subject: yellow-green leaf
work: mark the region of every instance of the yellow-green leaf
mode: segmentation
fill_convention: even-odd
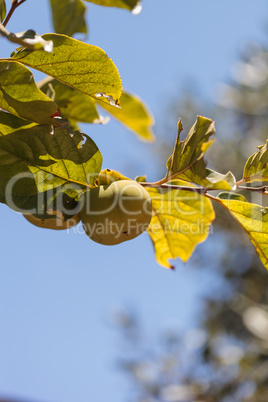
[[[69,86],[62,83],[55,79],[46,78],[38,84],[39,88],[47,95],[53,96],[55,103],[59,106],[62,116],[68,119],[72,122],[96,123],[100,123],[101,119],[98,113],[95,102],[93,98]]]
[[[38,124],[36,123],[22,119],[9,113],[2,111],[0,111],[0,136],[9,134],[18,130],[23,129],[29,128],[34,126]]]
[[[178,133],[173,153],[167,162],[167,166],[168,170],[167,177],[178,178],[186,181],[191,182],[209,189],[220,189],[231,190],[235,188],[235,183],[236,181],[232,173],[222,174],[206,168],[206,164],[203,157],[206,152],[213,142],[210,138],[215,132],[214,122],[207,118],[201,116],[197,116],[197,120],[189,132],[185,140],[180,141],[180,134],[183,128],[182,127],[181,119],[178,124]]]
[[[8,61],[4,60],[0,60],[0,108],[5,110],[16,116],[42,124],[53,124],[53,120],[50,116],[57,111],[57,105],[40,90],[39,90],[34,81],[33,74],[24,66],[22,64],[12,60]]]
[[[153,213],[152,219],[149,227],[148,232],[153,242],[158,263],[163,266],[168,268],[172,268],[168,261],[171,259],[179,258],[185,262],[189,259],[197,245],[205,240],[208,236],[211,223],[215,217],[215,214],[210,200],[198,193],[193,191],[186,191],[178,189],[155,188],[145,187],[152,199]],[[169,183],[173,185],[190,185],[186,183],[177,180]]]
[[[52,53],[47,53],[40,50],[32,51],[20,49],[12,58],[26,65],[36,69],[88,95],[113,105],[118,105],[122,90],[122,83],[117,69],[112,61],[103,50],[95,46],[87,44],[64,35],[54,34],[46,34],[42,36],[46,40],[52,40],[54,44],[54,49]]]
[[[97,102],[91,97],[67,85],[62,83],[55,79],[47,78],[39,83],[39,88],[46,94],[54,97],[54,100],[58,105],[63,116],[67,118],[72,122],[97,123],[101,123],[105,120],[98,113],[96,104],[122,123],[129,129],[137,134],[143,141],[154,141],[154,136],[151,127],[154,123],[154,120],[151,114],[144,104],[135,96],[127,93],[123,90],[120,100],[120,108],[116,108],[105,103],[97,100]]]
[[[232,172],[230,171],[225,174],[222,174],[211,169],[206,168],[206,177],[202,179],[192,175],[191,172],[185,172],[185,174],[188,178],[189,180],[192,179],[191,181],[208,189],[219,190],[232,190],[236,189],[236,180]],[[197,162],[197,166],[198,164],[200,162]]]
[[[85,16],[86,8],[84,4],[81,0],[50,0],[51,5],[53,22],[55,31],[60,34],[65,34],[72,37],[76,33],[87,33],[87,29],[85,20]]]
[[[98,5],[112,7],[124,8],[127,9],[132,10],[138,5],[139,1],[140,0],[84,0]]]
[[[6,15],[6,5],[5,0],[0,0],[0,21],[1,23],[4,19]]]
[[[101,168],[102,160],[102,156],[95,143],[88,137],[77,132],[74,136],[70,136],[67,131],[56,127],[54,133],[51,133],[51,127],[47,125],[40,125],[25,129],[19,130],[13,133],[0,137],[0,201],[10,204],[14,197],[20,198],[25,203],[29,197],[41,193],[63,186],[69,185],[69,189],[70,193],[84,187],[93,187]]]
[[[258,181],[268,181],[268,139],[265,144],[258,147],[258,151],[249,157],[244,168],[244,180],[248,183]]]
[[[197,116],[197,120],[190,130],[185,140],[180,142],[180,134],[182,130],[182,124],[180,119],[178,125],[178,133],[173,153],[169,159],[167,163],[167,167],[169,171],[170,175],[180,172],[185,169],[192,166],[196,161],[203,157],[204,152],[203,148],[205,143],[209,143],[211,145],[210,137],[215,133],[215,129],[214,122],[210,119],[201,116]],[[205,165],[203,161],[203,170],[205,169]]]
[[[268,209],[256,204],[252,204],[248,202],[242,198],[237,198],[235,194],[229,193],[221,193],[218,197],[214,199],[225,208],[235,219],[246,232],[255,248],[258,255],[264,266],[268,269]]]
[[[154,123],[154,120],[149,110],[148,109],[137,96],[128,93],[123,90],[120,100],[120,108],[114,108],[109,105],[102,102],[98,102],[98,104],[114,117],[122,123],[129,129],[139,136],[140,139],[146,141],[154,141],[154,135],[151,128]]]

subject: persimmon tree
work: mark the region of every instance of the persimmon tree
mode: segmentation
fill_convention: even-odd
[[[137,230],[137,235],[146,230],[153,241],[157,262],[167,268],[173,268],[169,260],[179,258],[186,263],[197,245],[206,239],[215,216],[213,201],[225,208],[247,233],[264,266],[268,269],[268,207],[251,202],[251,194],[258,193],[267,196],[268,154],[267,143],[260,146],[246,161],[242,178],[236,179],[232,172],[220,173],[209,169],[204,158],[207,151],[213,143],[215,134],[215,123],[209,118],[198,116],[185,139],[181,141],[182,121],[178,122],[178,133],[172,154],[166,164],[166,176],[155,182],[147,181],[146,177],[128,178],[122,173],[102,168],[102,155],[94,141],[87,134],[80,132],[79,123],[100,124],[104,122],[99,110],[103,110],[136,134],[141,141],[153,141],[153,117],[139,98],[123,89],[119,73],[115,65],[102,49],[73,38],[74,33],[86,33],[85,4],[82,0],[50,0],[55,32],[40,36],[30,29],[22,33],[10,33],[6,27],[13,14],[26,0],[13,0],[8,13],[5,1],[0,2],[0,36],[20,46],[9,57],[0,60],[0,201],[15,210],[23,213],[30,222],[44,228],[65,229],[78,223],[81,217],[92,213],[91,207],[86,202],[92,198],[92,191],[101,193],[96,203],[103,202],[104,208],[94,212],[94,224],[99,218],[100,225],[89,228],[98,232],[98,240],[102,242],[101,235],[118,236],[123,241],[136,237],[121,222],[125,220],[124,202],[128,202],[129,222],[147,221],[143,230]],[[99,5],[124,8],[133,12],[141,11],[138,0],[94,0],[88,1]],[[121,180],[134,187],[136,192],[127,193],[125,189],[111,192],[111,187],[122,188],[113,183]],[[28,67],[45,73],[48,77],[37,83]],[[150,201],[149,212],[142,206],[138,212],[133,206],[143,198]],[[151,213],[149,221],[142,219],[145,213]],[[103,217],[107,218],[109,225],[103,225]],[[90,218],[86,223],[90,225]]]

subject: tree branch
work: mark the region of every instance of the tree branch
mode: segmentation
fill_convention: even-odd
[[[236,186],[238,187],[243,184],[245,184],[245,180],[243,177],[242,179],[236,182]]]
[[[8,14],[7,15],[5,19],[2,24],[3,24],[4,28],[6,26],[13,14],[17,7],[18,7],[27,0],[12,0],[12,4]]]
[[[159,184],[160,182],[161,181],[153,183],[144,182],[140,182],[138,183],[144,187],[159,188],[161,188],[171,190],[178,190],[195,192],[200,194],[205,195],[207,192],[209,190],[203,187],[195,187],[185,186],[166,184]]]
[[[268,186],[263,186],[251,187],[241,186],[237,186],[237,189],[241,190],[245,190],[249,191],[258,192],[266,194],[268,194]]]
[[[213,199],[214,197],[209,195],[208,191],[213,191],[213,189],[211,189],[203,187],[197,187],[183,186],[164,183],[163,180],[162,180],[155,182],[151,183],[147,182],[140,182],[138,183],[144,187],[157,188],[161,188],[169,190],[178,190],[195,192],[209,197]],[[239,186],[238,185],[237,190],[244,190],[258,192],[265,194],[268,194],[268,186],[247,187],[243,186]]]

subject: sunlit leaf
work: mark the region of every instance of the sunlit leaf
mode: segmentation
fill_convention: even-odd
[[[0,0],[0,21],[1,23],[4,19],[6,15],[6,5],[5,0]]]
[[[206,168],[206,164],[203,157],[205,153],[213,142],[210,138],[215,132],[214,122],[207,118],[198,115],[196,122],[190,130],[185,140],[180,141],[180,134],[182,130],[182,124],[179,120],[178,127],[178,133],[173,153],[167,162],[168,173],[166,177],[174,177],[174,175],[182,180],[188,181],[207,188],[210,189],[221,189],[230,190],[234,189],[236,181],[231,171],[224,175]]]
[[[45,40],[34,31],[33,30],[29,30],[19,33],[10,33],[0,22],[0,36],[2,36],[6,38],[11,42],[18,44],[19,44],[25,48],[32,50],[42,49],[46,52],[50,53],[53,49],[53,42],[50,40]]]
[[[158,263],[168,268],[172,268],[168,261],[171,259],[179,258],[185,262],[189,259],[197,245],[205,240],[208,236],[211,223],[215,217],[214,211],[210,200],[198,193],[193,191],[187,191],[176,189],[169,190],[165,188],[155,188],[145,187],[152,199],[153,211],[152,219],[149,227],[148,232],[153,242]],[[169,183],[175,185],[187,185],[187,183],[176,180]]]
[[[93,187],[101,168],[102,158],[100,152],[94,142],[88,137],[77,132],[74,136],[67,135],[67,131],[56,127],[53,136],[51,133],[51,127],[47,125],[42,125],[23,130],[19,130],[8,135],[0,137],[0,199],[10,205],[12,202],[13,197],[20,197],[23,201],[27,203],[27,199],[31,196],[57,188],[64,185],[69,186],[68,195],[74,193],[83,187]]]
[[[151,114],[139,98],[123,91],[120,100],[120,108],[115,108],[102,102],[98,102],[98,104],[128,128],[139,136],[139,138],[145,141],[154,141],[154,135],[151,128],[154,123],[154,120]]]
[[[53,21],[55,32],[61,34],[65,34],[72,37],[76,33],[87,33],[87,28],[85,20],[85,16],[86,8],[84,4],[81,0],[50,0]]]
[[[23,129],[29,128],[34,126],[38,124],[31,121],[25,120],[6,112],[2,111],[0,111],[0,136],[9,134],[18,130]]]
[[[206,168],[206,177],[203,179],[199,179],[198,181],[198,176],[195,181],[192,177],[192,181],[208,189],[230,190],[234,190],[236,187],[236,180],[232,172],[227,172],[226,174],[222,174],[211,169]],[[190,180],[191,174],[191,172],[188,177]]]
[[[146,176],[137,176],[136,178],[135,176],[135,181],[140,182],[146,182]]]
[[[53,95],[55,101],[59,107],[62,115],[71,121],[89,123],[104,123],[106,119],[99,115],[96,106],[96,101],[87,95],[73,88],[62,83],[55,79],[48,78],[40,82],[38,86],[45,94]],[[120,108],[116,108],[105,103],[97,100],[97,105],[106,111],[122,123],[129,129],[136,133],[142,139],[146,141],[152,141],[154,137],[151,127],[154,122],[153,118],[150,113],[144,105],[138,98],[123,91],[120,100]]]
[[[227,193],[221,193],[215,200],[225,208],[235,219],[246,232],[254,246],[258,255],[264,265],[268,270],[268,209],[256,204],[249,203],[242,197],[237,198],[237,194]]]
[[[127,9],[132,10],[138,5],[139,1],[140,0],[84,0],[86,1],[103,6],[112,7],[124,8]]]
[[[248,183],[258,181],[268,181],[268,139],[266,143],[266,144],[262,145],[258,147],[258,151],[249,157],[244,168],[244,180]]]
[[[93,99],[89,96],[69,86],[62,83],[55,79],[50,79],[45,79],[38,84],[39,88],[47,95],[53,94],[55,103],[59,106],[61,113],[64,117],[68,119],[72,122],[97,123],[101,122],[101,119],[96,108],[96,104]]]
[[[47,34],[42,36],[46,40],[52,40],[54,44],[54,49],[52,53],[47,53],[39,50],[31,51],[20,49],[12,58],[26,65],[36,69],[88,95],[114,105],[118,104],[122,89],[122,83],[117,69],[112,61],[103,50],[95,46],[87,44],[64,35],[54,34]]]
[[[5,110],[19,117],[39,123],[44,124],[53,124],[53,120],[50,116],[57,111],[57,105],[48,98],[42,91],[38,89],[34,81],[33,74],[28,69],[18,62],[12,60],[8,61],[4,60],[0,60],[0,107]]]

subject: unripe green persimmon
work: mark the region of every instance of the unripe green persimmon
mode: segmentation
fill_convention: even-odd
[[[147,191],[137,182],[130,180],[120,180],[107,185],[100,186],[86,192],[82,204],[82,208],[80,214],[84,229],[87,235],[93,240],[98,243],[106,245],[114,245],[135,238],[146,230],[149,225],[152,215],[152,206],[151,199]]]
[[[80,220],[81,219],[79,214],[77,214],[73,216],[69,219],[67,220],[63,220],[57,217],[50,217],[46,219],[38,217],[38,215],[27,214],[23,214],[23,215],[29,222],[38,227],[43,228],[57,230],[63,230],[71,228],[78,224]]]
[[[59,192],[57,197],[53,197],[54,193],[52,192],[42,193],[38,193],[37,195],[35,204],[33,206],[34,213],[30,210],[27,212],[23,212],[23,216],[31,223],[36,226],[42,228],[58,230],[62,230],[66,229],[71,228],[77,224],[80,220],[79,209],[79,202],[69,196],[63,192]]]

